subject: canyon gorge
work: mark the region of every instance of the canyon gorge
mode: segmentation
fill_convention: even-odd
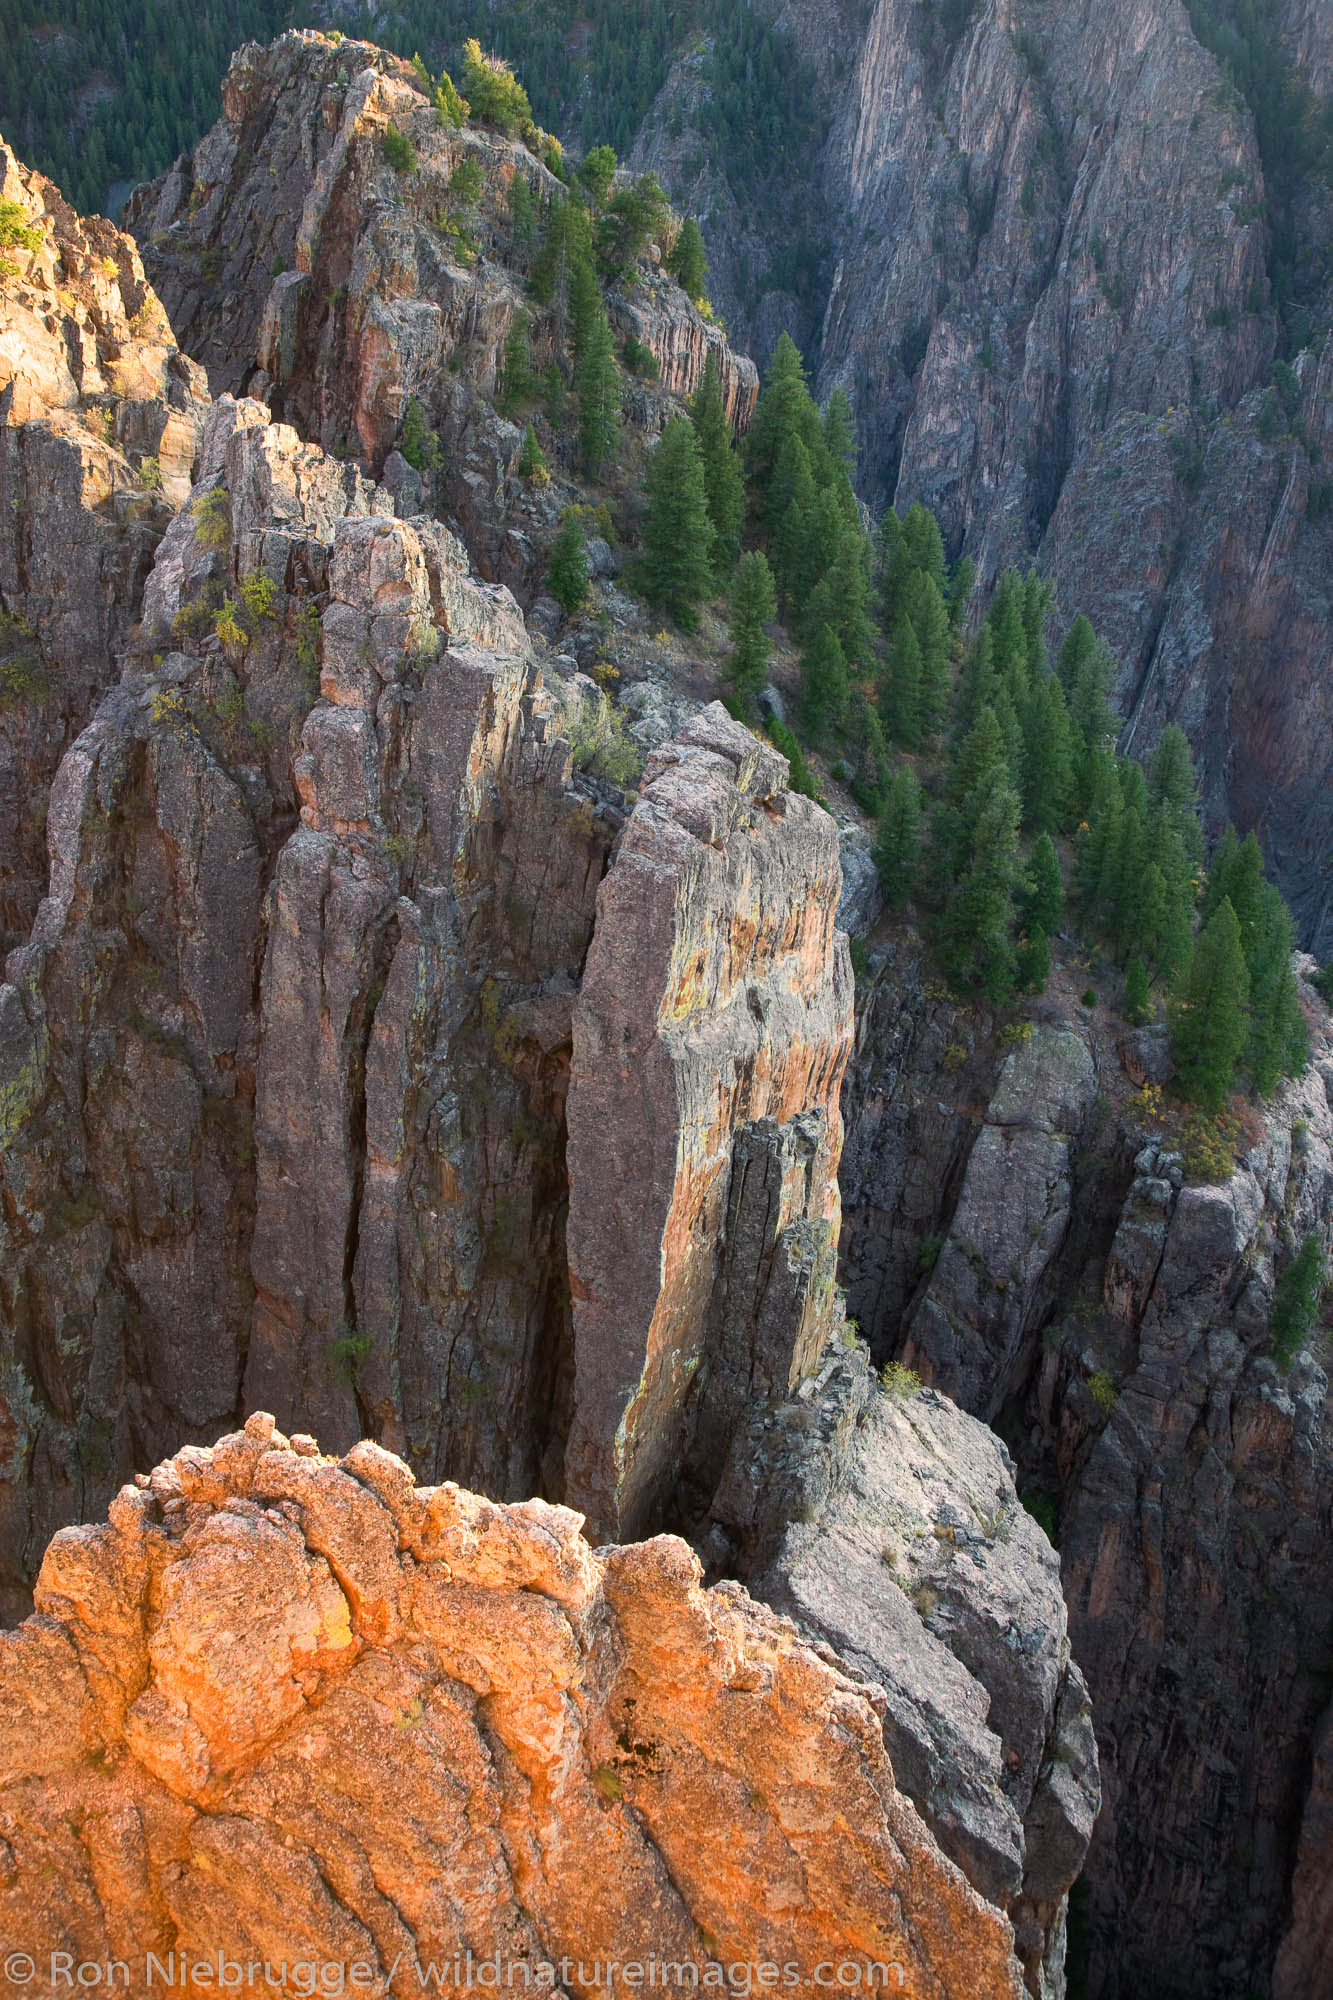
[[[831,251],[820,289],[745,282],[762,231],[697,144],[702,50],[678,50],[630,155],[703,219],[719,313],[684,294],[655,247],[606,288],[610,326],[652,365],[626,371],[622,472],[597,486],[552,424],[545,479],[521,470],[529,426],[505,409],[506,353],[524,314],[538,371],[558,363],[559,309],[533,300],[516,181],[541,215],[563,192],[550,149],[437,112],[419,67],[340,32],[293,31],[233,57],[217,124],[111,226],[0,146],[0,195],[27,233],[0,260],[0,1732],[0,1941],[15,1951],[136,1962],[149,1950],[366,1961],[387,1993],[454,1955],[740,1963],[891,1963],[919,1996],[1317,1995],[1327,1977],[1333,1469],[1323,1346],[1271,1352],[1274,1286],[1303,1240],[1333,1241],[1333,1027],[1314,975],[1329,950],[1329,540],[1320,452],[1333,441],[1333,359],[1311,335],[1283,366],[1255,124],[1178,6],[977,7],[931,33],[921,6],[788,3],[774,19],[808,63],[826,127],[809,182]],[[1031,559],[1115,647],[1126,748],[1144,758],[1174,720],[1194,746],[1206,828],[1255,826],[1299,921],[1309,1067],[1245,1109],[1225,1171],[1199,1174],[1171,1118],[1165,1030],[1128,1025],[1072,945],[1042,993],[1005,1010],[951,994],[914,919],[884,909],[864,817],[833,775],[822,802],[718,698],[715,633],[673,634],[638,601],[630,546],[655,440],[709,376],[742,437],[780,328],[818,345],[817,387],[852,397],[863,504],[927,502],[981,584]],[[567,617],[549,593],[550,548],[566,509],[583,510],[595,599]],[[1312,181],[1297,216],[1300,311],[1325,326],[1326,189]],[[1292,1],[1283,32],[1315,97],[1331,85],[1323,13]],[[631,776],[588,751],[609,727],[635,754]]]

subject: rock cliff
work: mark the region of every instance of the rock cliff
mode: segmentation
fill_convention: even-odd
[[[0,1905],[7,1945],[48,1967],[53,1945],[80,1963],[121,1959],[138,1993],[153,1982],[148,1956],[287,1964],[293,1992],[310,1960],[378,1993],[414,1993],[465,1954],[565,1991],[597,1991],[593,1963],[686,1967],[705,1985],[774,1980],[813,1994],[834,1977],[952,2000],[1018,2000],[1023,1990],[1007,1921],[966,1882],[897,1787],[879,1726],[885,1692],[819,1654],[737,1587],[702,1590],[697,1559],[673,1537],[593,1553],[573,1512],[538,1502],[502,1507],[453,1486],[417,1487],[402,1461],[366,1442],[337,1462],[258,1414],[211,1449],[187,1448],[116,1497],[107,1526],[64,1530],[43,1562],[34,1617],[0,1640],[0,1800],[5,1840]]]
[[[1089,1682],[1105,1793],[1083,1874],[1093,1935],[1090,1992],[1102,1996],[1298,1986],[1324,1938],[1319,1869],[1326,1839],[1322,1765],[1309,1775],[1327,1704],[1330,1468],[1326,1374],[1319,1348],[1282,1373],[1267,1350],[1274,1273],[1308,1233],[1333,1239],[1333,1071],[1326,1016],[1307,992],[1317,1031],[1313,1069],[1264,1108],[1230,1177],[1202,1179],[1162,1130],[1160,1104],[1131,1085],[1155,1064],[1152,1046],[1123,1043],[1058,980],[1037,1024],[1007,1052],[993,1025],[934,988],[902,935],[885,954],[861,1022],[846,1106],[844,1276],[876,1356],[900,1356],[998,1426],[1018,1461],[1020,1486],[1057,1532],[1073,1650]]]
[[[546,541],[551,505],[516,475],[523,432],[493,408],[508,334],[519,310],[531,310],[510,199],[515,175],[526,179],[538,214],[560,190],[559,180],[522,144],[477,126],[443,127],[413,67],[368,44],[303,33],[240,50],[223,85],[223,119],[161,183],[138,193],[126,212],[181,342],[206,367],[213,392],[262,394],[276,414],[329,451],[357,454],[381,475],[414,396],[443,446],[438,492],[484,574],[531,598],[539,573],[531,541]],[[659,429],[669,398],[692,395],[713,355],[732,421],[745,425],[757,395],[757,373],[650,258],[635,289],[610,300],[615,330],[650,349],[660,374],[630,400],[631,412],[646,430]],[[553,313],[535,311],[531,345],[538,366],[552,359]],[[394,170],[382,144],[391,129],[410,140],[416,161],[409,173]],[[458,170],[480,176],[481,196],[460,205]]]
[[[101,220],[78,218],[50,182],[22,167],[0,139],[0,200],[10,207],[23,239],[0,255],[0,847],[0,952],[23,938],[32,921],[45,884],[44,818],[47,794],[60,757],[116,674],[114,655],[132,624],[146,573],[172,510],[189,490],[205,398],[201,371],[182,356],[131,239]]]
[[[1333,952],[1327,717],[1330,523],[1326,474],[1330,416],[1327,192],[1315,172],[1291,194],[1268,185],[1251,111],[1195,35],[1182,0],[1022,6],[1001,0],[945,9],[889,0],[855,11],[826,0],[788,0],[776,17],[812,70],[828,133],[805,187],[825,263],[798,298],[771,287],[792,223],[784,207],[761,240],[730,194],[715,147],[699,50],[684,52],[644,127],[636,154],[702,214],[723,301],[734,325],[765,354],[785,323],[816,360],[821,394],[842,383],[854,399],[861,437],[860,486],[874,509],[923,499],[938,514],[953,552],[967,547],[987,581],[1007,564],[1036,562],[1054,578],[1064,613],[1085,612],[1118,650],[1130,748],[1146,754],[1167,721],[1186,727],[1202,774],[1209,824],[1257,827],[1311,951]],[[1276,10],[1300,78],[1326,105],[1330,84],[1327,8],[1295,0]],[[1280,263],[1302,300],[1283,335],[1271,280]],[[1294,375],[1275,379],[1273,361],[1285,339]]]

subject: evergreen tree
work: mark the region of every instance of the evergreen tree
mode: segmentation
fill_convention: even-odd
[[[857,805],[870,816],[878,818],[882,810],[890,778],[890,759],[887,739],[878,712],[863,690],[854,690],[846,751],[852,767],[849,789]]]
[[[646,509],[643,528],[642,589],[649,604],[672,615],[683,628],[691,631],[697,623],[698,607],[711,593],[713,528],[709,518],[703,461],[696,432],[688,418],[671,419],[653,452],[645,482]]]
[[[910,619],[904,614],[900,618],[892,636],[889,664],[880,681],[880,708],[886,730],[894,742],[909,750],[919,749],[922,736],[922,663],[920,646]]]
[[[631,277],[638,260],[652,239],[663,231],[670,213],[666,197],[656,176],[650,173],[638,176],[630,186],[617,189],[602,217],[597,230],[598,263],[608,277],[623,283]]]
[[[538,303],[551,308],[554,343],[559,351],[568,346],[572,299],[576,292],[582,302],[587,298],[589,277],[593,279],[591,222],[584,206],[568,195],[557,195],[550,205],[544,242],[534,265],[530,288]]]
[[[1326,1262],[1318,1235],[1311,1233],[1306,1235],[1299,1250],[1276,1283],[1269,1324],[1271,1350],[1275,1360],[1284,1372],[1290,1368],[1313,1332],[1326,1277]]]
[[[540,378],[544,412],[547,422],[557,431],[564,426],[566,414],[566,392],[564,380],[559,363],[553,360]]]
[[[1063,690],[1054,675],[1043,671],[1034,681],[1022,716],[1023,742],[1023,794],[1025,823],[1044,833],[1056,832],[1065,824],[1074,782],[1072,738]]]
[[[819,431],[818,413],[808,392],[803,361],[790,335],[784,332],[778,338],[746,442],[747,458],[757,489],[767,502],[770,481],[783,443],[791,436],[799,437],[809,451]],[[766,505],[765,511],[771,525],[777,516]]]
[[[956,880],[966,868],[972,852],[977,818],[994,791],[1010,789],[1011,779],[1003,738],[994,708],[984,708],[948,773],[944,798],[936,821],[936,848],[941,873],[946,881]]]
[[[1142,958],[1136,955],[1131,961],[1127,973],[1124,1010],[1126,1018],[1132,1025],[1140,1025],[1147,1020],[1151,1009],[1151,997],[1147,969]]]
[[[920,720],[923,738],[932,737],[941,726],[947,711],[952,640],[948,614],[938,580],[932,570],[919,566],[907,578],[902,598],[903,608],[913,624],[921,651],[922,663]],[[933,526],[934,516],[927,516]]]
[[[731,425],[726,415],[716,358],[710,352],[700,386],[691,406],[691,419],[697,435],[702,459],[709,515],[714,533],[713,561],[719,580],[728,575],[739,557],[741,532],[745,505],[744,481],[740,459],[734,448]]]
[[[579,516],[568,508],[562,515],[560,527],[552,548],[547,580],[551,594],[567,614],[571,614],[583,604],[587,595],[589,580],[589,571],[585,536]]]
[[[521,267],[525,266],[537,246],[538,236],[537,206],[526,173],[515,171],[511,181],[508,196],[508,204],[513,246],[516,260]]]
[[[706,294],[708,269],[704,240],[697,221],[692,217],[687,217],[683,222],[667,263],[667,269],[690,299],[696,301],[703,299]]]
[[[531,314],[521,308],[512,322],[504,347],[499,401],[501,408],[508,413],[519,408],[534,395],[537,387],[537,377],[533,364],[530,341],[532,324]]]
[[[532,424],[527,425],[517,465],[518,475],[539,485],[549,484],[550,476],[548,465]]]
[[[1187,738],[1178,725],[1170,724],[1164,730],[1152,757],[1147,774],[1148,793],[1161,824],[1170,827],[1182,841],[1192,858],[1198,858],[1202,850],[1197,811],[1198,786]]]
[[[1058,857],[1050,836],[1043,832],[1034,843],[1019,894],[1019,908],[1024,927],[1031,933],[1039,929],[1048,939],[1058,932],[1064,913],[1064,894],[1062,874]]]
[[[1249,1034],[1249,982],[1236,914],[1225,897],[1201,932],[1188,965],[1171,996],[1168,1014],[1181,1091],[1186,1100],[1213,1114],[1221,1111],[1235,1082],[1236,1068]]]
[[[615,458],[619,446],[621,380],[609,319],[599,302],[593,315],[576,368],[575,385],[578,399],[580,448],[584,466],[591,476],[598,477]]]
[[[802,623],[807,630],[827,624],[836,634],[846,659],[854,665],[867,666],[874,657],[876,634],[869,613],[870,590],[869,547],[862,533],[843,524],[831,562],[819,577],[802,611]]]
[[[1044,992],[1050,978],[1050,956],[1049,943],[1046,933],[1039,927],[1027,933],[1017,948],[1015,964],[1015,981],[1019,990],[1037,994]]]
[[[948,596],[948,610],[951,624],[957,629],[962,625],[975,587],[976,567],[971,556],[965,556],[955,565],[950,581]]]
[[[920,858],[924,795],[919,782],[910,767],[903,767],[889,783],[880,815],[874,850],[874,857],[886,902],[892,909],[902,910],[911,898],[915,885]]]
[[[776,615],[776,599],[771,571],[764,555],[758,551],[750,551],[741,558],[732,594],[732,614],[729,632],[732,651],[724,676],[740,698],[747,702],[762,690],[767,680],[770,648],[764,625]]]
[[[966,655],[955,693],[950,738],[950,754],[955,757],[985,707],[994,707],[998,689],[993,666],[993,642],[989,627],[983,623]]]
[[[972,826],[966,860],[944,908],[939,927],[941,955],[955,985],[979,990],[992,1005],[1002,1005],[1012,996],[1018,971],[1013,937],[1014,917],[1013,897],[1017,871],[1019,800],[1013,788],[1004,780],[987,783],[970,801]]]
[[[602,144],[589,149],[577,173],[578,181],[588,194],[594,207],[602,207],[613,189],[618,162],[614,150],[610,145]]]
[[[800,697],[802,725],[808,738],[818,743],[826,743],[846,721],[850,702],[850,688],[845,657],[834,630],[826,625],[820,627],[803,653]]]
[[[771,530],[781,534],[794,506],[800,526],[798,541],[785,553],[786,572],[781,579],[784,590],[793,595],[804,592],[811,580],[811,559],[806,551],[806,525],[813,513],[817,496],[809,452],[803,440],[794,432],[783,438],[779,446],[765,497],[765,516]]]

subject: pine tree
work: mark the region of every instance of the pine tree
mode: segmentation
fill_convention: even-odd
[[[856,666],[868,666],[874,657],[876,634],[869,613],[870,590],[869,547],[861,531],[843,524],[834,555],[812,590],[802,612],[802,624],[809,630],[827,623],[836,634],[848,662]]]
[[[549,591],[566,613],[571,614],[581,606],[586,598],[589,581],[589,571],[585,535],[578,515],[566,509],[552,549],[547,579]]]
[[[1236,1068],[1248,1037],[1249,978],[1241,945],[1239,924],[1229,900],[1224,898],[1198,937],[1188,966],[1172,994],[1168,1014],[1181,1091],[1186,1100],[1213,1114],[1222,1111],[1235,1081]]]
[[[817,743],[827,743],[846,720],[850,702],[850,688],[845,657],[835,633],[827,625],[821,626],[803,652],[800,699],[802,725],[808,738]]]
[[[687,418],[674,418],[667,425],[653,453],[645,481],[646,509],[643,528],[644,554],[641,573],[643,593],[649,604],[672,615],[684,630],[692,630],[697,623],[698,607],[711,594],[713,530],[708,511],[703,461],[695,428]]]
[[[879,818],[874,856],[886,902],[895,910],[902,910],[911,898],[915,885],[920,858],[924,794],[911,767],[903,767],[890,781]]]
[[[1276,1283],[1269,1323],[1270,1346],[1274,1359],[1284,1372],[1290,1368],[1313,1332],[1326,1277],[1326,1261],[1318,1235],[1311,1233],[1306,1235],[1299,1250]]]
[[[667,264],[667,269],[690,299],[696,301],[706,296],[708,269],[704,240],[697,221],[688,216],[683,222]]]
[[[1133,1025],[1140,1025],[1147,1020],[1151,1009],[1151,995],[1147,969],[1142,958],[1136,955],[1130,962],[1126,980],[1124,1011],[1126,1019]]]
[[[1061,867],[1055,848],[1049,836],[1043,832],[1034,843],[1019,894],[1019,909],[1024,926],[1030,933],[1039,929],[1049,938],[1057,933],[1063,918],[1065,900]]]
[[[878,712],[863,690],[854,690],[845,753],[853,768],[848,788],[857,805],[870,816],[878,818],[882,810],[890,778],[890,759],[888,743]]]
[[[1164,730],[1149,765],[1147,780],[1150,799],[1160,814],[1162,823],[1169,826],[1182,840],[1190,857],[1197,859],[1202,850],[1197,811],[1198,786],[1187,738],[1178,725],[1170,724]]]
[[[741,699],[747,702],[762,690],[767,680],[770,649],[764,625],[776,615],[776,599],[771,572],[764,554],[752,550],[741,558],[732,594],[732,613],[729,634],[733,652],[725,670],[725,678]]]
[[[812,514],[817,498],[809,451],[801,438],[793,432],[781,440],[768,484],[765,505],[769,528],[779,532],[794,505],[802,523]],[[811,581],[809,560],[802,543],[790,552],[790,581],[786,575],[781,578],[784,590],[794,592],[808,586]]]
[[[538,237],[537,209],[530,184],[525,173],[515,171],[509,187],[508,204],[514,253],[520,266],[524,266],[536,248]]]
[[[903,614],[892,634],[889,663],[880,681],[880,708],[886,730],[894,742],[907,749],[917,749],[921,744],[922,672],[921,651],[912,622]]]
[[[1015,981],[1019,990],[1037,994],[1044,992],[1050,978],[1050,957],[1049,942],[1045,931],[1038,927],[1027,934],[1017,948],[1015,966]]]
[[[1025,823],[1044,833],[1056,832],[1065,824],[1074,782],[1072,738],[1063,691],[1058,680],[1051,673],[1042,673],[1035,679],[1021,718],[1023,733],[1023,795]]]
[[[531,314],[521,308],[512,321],[504,346],[499,402],[502,409],[508,413],[519,408],[536,393],[537,379],[532,359],[530,340],[532,325]]]
[[[533,427],[530,423],[526,428],[517,466],[518,476],[540,485],[549,484],[550,478],[549,468]]]
[[[599,302],[584,340],[574,379],[578,399],[580,448],[584,466],[590,475],[597,478],[615,458],[620,438],[621,377],[608,316]]]
[[[1011,997],[1018,972],[1013,937],[1014,916],[1013,895],[1017,870],[1019,803],[1017,793],[1006,781],[987,782],[980,795],[970,800],[972,825],[966,861],[941,915],[939,930],[941,954],[955,984],[979,990],[993,1005],[1002,1005]]]
[[[819,431],[818,413],[808,392],[803,361],[790,335],[784,332],[778,339],[746,442],[747,458],[757,488],[767,502],[769,484],[784,440],[792,436],[800,437],[809,452]],[[772,522],[776,516],[766,507],[767,518]]]
[[[566,387],[559,363],[553,360],[541,376],[541,388],[544,416],[553,429],[558,430],[564,426],[566,414]]]
[[[588,278],[593,275],[591,223],[587,211],[580,202],[567,195],[557,195],[549,206],[545,241],[532,269],[531,292],[540,304],[552,308],[552,328],[556,350],[564,350],[568,343],[572,295],[577,291],[586,296]]]
[[[577,174],[578,181],[587,192],[595,208],[606,202],[614,185],[618,161],[614,149],[607,144],[592,147],[586,154]]]
[[[948,774],[944,798],[936,821],[935,840],[940,871],[946,881],[956,880],[969,863],[978,816],[992,793],[1011,786],[1010,771],[1000,726],[993,708],[984,709],[964,742]]]
[[[720,581],[728,575],[739,557],[741,531],[745,506],[744,478],[722,395],[716,358],[710,352],[700,386],[691,405],[691,419],[697,435],[703,464],[708,510],[714,533],[713,566]]]
[[[955,693],[949,743],[950,753],[954,758],[985,707],[993,707],[998,690],[993,667],[993,642],[989,628],[983,623],[966,655]]]
[[[942,725],[947,711],[952,640],[948,614],[937,577],[929,568],[917,567],[907,579],[902,598],[903,606],[915,629],[922,656],[921,730],[924,738],[931,738]],[[933,526],[934,516],[927,516]]]

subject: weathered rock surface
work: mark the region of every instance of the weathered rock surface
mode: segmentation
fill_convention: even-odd
[[[1323,1780],[1309,1775],[1330,1672],[1328,1518],[1333,1491],[1325,1370],[1308,1354],[1284,1375],[1266,1352],[1274,1277],[1309,1232],[1333,1239],[1333,1131],[1327,1022],[1310,997],[1316,1056],[1311,1072],[1268,1104],[1240,1170],[1222,1184],[1192,1183],[1164,1136],[1146,1134],[1107,1026],[1085,1012],[1075,1030],[1053,995],[1029,1041],[1007,1054],[987,1023],[929,986],[904,938],[871,949],[878,976],[862,1018],[845,1109],[844,1252],[848,1299],[880,1358],[901,1355],[999,1423],[1019,1465],[1020,1488],[1040,1494],[1058,1533],[1073,1652],[1089,1682],[1105,1798],[1083,1873],[1093,1927],[1091,1993],[1263,1990],[1285,1978],[1292,1993],[1322,1947]]]
[[[775,16],[811,69],[829,138],[803,175],[801,231],[825,260],[796,297],[771,288],[790,256],[797,202],[779,203],[763,230],[731,194],[710,115],[707,44],[697,37],[679,56],[633,154],[702,217],[719,296],[735,329],[763,359],[783,325],[818,359],[818,388],[847,387],[860,419],[860,486],[874,508],[922,499],[938,512],[952,550],[968,547],[987,581],[1008,563],[1037,561],[1053,578],[1065,613],[1085,612],[1119,652],[1132,749],[1146,755],[1167,721],[1186,727],[1202,774],[1209,824],[1257,828],[1311,950],[1333,952],[1333,912],[1325,860],[1333,840],[1328,721],[1331,514],[1327,486],[1333,357],[1320,353],[1329,315],[1330,201],[1317,173],[1297,190],[1281,228],[1304,304],[1307,351],[1293,357],[1297,387],[1270,389],[1280,330],[1269,281],[1274,249],[1253,117],[1194,35],[1182,0],[1023,6],[1000,0],[947,10],[891,0],[857,11],[838,0],[787,0]],[[1312,0],[1287,0],[1270,23],[1324,107],[1333,84],[1328,8]]]
[[[223,119],[161,183],[135,196],[127,213],[181,340],[206,366],[214,392],[262,392],[277,415],[331,451],[356,453],[378,477],[399,440],[409,401],[415,397],[445,448],[433,483],[481,572],[531,598],[540,575],[532,540],[545,544],[557,508],[516,474],[524,427],[498,416],[493,406],[508,334],[520,309],[533,315],[532,349],[540,367],[552,360],[555,317],[529,301],[524,276],[532,254],[516,241],[508,195],[516,174],[527,179],[539,214],[561,185],[524,145],[478,127],[444,128],[411,65],[369,44],[296,33],[238,52],[223,86]],[[626,396],[627,413],[645,430],[659,429],[670,398],[692,395],[712,354],[734,422],[747,423],[758,390],[754,363],[731,352],[719,327],[708,325],[656,262],[644,262],[636,288],[611,300],[617,332],[636,336],[657,358],[661,379]],[[412,140],[418,164],[400,175],[383,155],[383,136],[394,127]],[[464,163],[480,171],[483,196],[464,213],[449,188]]]
[[[840,884],[837,829],[827,814],[786,789],[786,761],[712,704],[652,758],[598,898],[597,922],[575,1011],[568,1115],[571,1192],[569,1234],[574,1340],[574,1415],[567,1456],[568,1496],[608,1535],[632,1532],[656,1517],[684,1458],[716,1468],[752,1397],[790,1391],[822,1347],[838,1226],[839,1089],[852,1029],[852,981],[845,937],[833,928]]]
[[[1057,1555],[1016,1497],[1008,1454],[992,1435],[931,1389],[901,1397],[878,1394],[855,1363],[842,1370],[841,1395],[856,1411],[856,1427],[838,1454],[838,1482],[811,1522],[786,1526],[779,1547],[750,1587],[886,1689],[884,1735],[899,1783],[911,1794],[939,1843],[983,1895],[1010,1911],[1032,1993],[1064,1993],[1065,1898],[1084,1861],[1099,1800],[1096,1753],[1086,1688],[1069,1650]]]
[[[538,1502],[502,1508],[453,1486],[417,1487],[403,1462],[363,1441],[338,1463],[258,1415],[211,1449],[185,1449],[115,1500],[108,1525],[62,1532],[44,1561],[33,1619],[0,1640],[0,1800],[6,1839],[0,1910],[8,1945],[46,1964],[53,1945],[83,1962],[121,1957],[145,1991],[147,1952],[364,1965],[370,1990],[405,1995],[461,1952],[535,1968],[565,1959],[686,1963],[705,1980],[729,1982],[723,1967],[773,1962],[800,1991],[819,1992],[836,1965],[943,2000],[1017,2000],[1023,1990],[1007,1920],[968,1885],[897,1787],[877,1719],[884,1699],[735,1587],[702,1591],[695,1557],[673,1537],[593,1553],[574,1513]]]
[[[145,575],[173,508],[188,493],[205,400],[202,373],[181,355],[131,239],[101,219],[79,219],[47,179],[22,167],[0,139],[0,201],[13,204],[40,240],[8,249],[0,260],[0,953],[27,934],[45,885],[44,823],[48,791],[60,757],[116,674],[115,653],[134,620]]]

